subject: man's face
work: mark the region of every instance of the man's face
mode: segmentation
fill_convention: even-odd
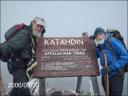
[[[35,37],[40,38],[41,36],[42,31],[44,30],[44,26],[42,25],[37,24],[34,20],[32,23],[32,33]]]
[[[33,31],[41,33],[43,31],[44,27],[43,25],[40,25],[35,22],[33,22],[32,29]]]
[[[105,34],[103,33],[99,34],[96,35],[96,40],[99,41],[105,39]]]
[[[96,38],[96,42],[99,44],[103,44],[106,36],[105,37],[105,33],[100,33],[102,34],[97,34],[95,40]]]

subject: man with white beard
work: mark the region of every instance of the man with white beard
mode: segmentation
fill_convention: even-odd
[[[6,42],[1,43],[0,46],[0,60],[4,61],[2,62],[7,62],[8,68],[9,73],[13,76],[13,83],[12,85],[13,89],[10,94],[10,96],[31,96],[30,93],[28,86],[27,88],[27,83],[29,80],[26,74],[26,71],[28,67],[28,65],[32,58],[35,57],[34,51],[31,51],[36,49],[36,47],[37,39],[41,38],[45,32],[45,20],[43,18],[35,17],[32,21],[30,25],[31,26],[24,25],[26,24],[17,25],[9,29],[5,34],[5,36]]]
[[[43,18],[35,17],[32,22],[32,35],[38,38],[41,38],[43,34],[44,32],[45,34],[45,20]]]

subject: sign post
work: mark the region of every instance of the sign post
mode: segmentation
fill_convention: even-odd
[[[100,93],[98,84],[97,77],[95,76],[91,76],[91,80],[94,93],[95,96],[100,96]]]
[[[46,96],[46,91],[45,82],[45,78],[39,78],[39,96]]]
[[[82,82],[82,76],[78,76],[77,79],[76,92],[76,93],[80,93],[81,84]],[[88,33],[83,33],[82,36],[83,38],[87,38],[88,37]]]
[[[97,77],[96,76],[92,76],[90,77],[92,85],[94,92],[95,95],[100,95],[98,84]],[[78,94],[80,91],[82,80],[82,76],[78,76],[77,78],[77,82],[76,91]],[[88,34],[87,33],[83,33],[82,36],[83,38],[87,38],[88,36]]]
[[[82,80],[82,76],[78,76],[77,79],[76,92],[76,93],[80,93],[80,91]]]

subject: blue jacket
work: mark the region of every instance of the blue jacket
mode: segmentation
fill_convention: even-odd
[[[100,60],[101,66],[104,66],[104,61],[103,50],[106,52],[107,56],[107,62],[108,66],[110,66],[112,70],[109,74],[109,78],[110,77],[114,75],[118,72],[118,70],[122,68],[127,64],[128,64],[128,54],[127,50],[121,42],[120,40],[119,42],[119,40],[115,38],[111,38],[111,42],[109,41],[109,37],[110,37],[109,33],[106,33],[106,38],[104,42],[105,43],[101,45],[101,49],[104,49],[102,50],[101,51],[99,47],[96,47],[96,49],[97,57],[101,59]],[[113,50],[113,53],[112,51],[108,45],[107,46],[108,42],[112,43],[111,44],[111,46]]]

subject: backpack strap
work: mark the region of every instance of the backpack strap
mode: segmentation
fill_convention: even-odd
[[[112,54],[114,57],[113,59],[117,58],[116,53],[113,48],[111,42],[111,41],[113,37],[109,37],[107,42],[107,46],[110,50]],[[124,73],[124,68],[120,69],[117,71],[122,74]],[[112,59],[112,61],[113,61],[113,60]]]
[[[113,48],[111,43],[113,38],[111,35],[109,38],[108,36],[107,45],[106,43],[107,47],[107,49],[108,47],[110,51],[114,57],[114,59],[117,58],[116,53]]]
[[[34,37],[33,36],[31,31],[29,27],[27,27],[28,32],[29,30],[31,40],[32,42],[32,57],[31,61],[27,64],[27,72],[26,73],[29,79],[33,78],[32,77],[32,72],[33,68],[37,65],[36,56],[36,38]]]
[[[107,46],[110,50],[112,54],[113,52],[113,48],[111,44],[112,37],[110,36],[107,41]]]

